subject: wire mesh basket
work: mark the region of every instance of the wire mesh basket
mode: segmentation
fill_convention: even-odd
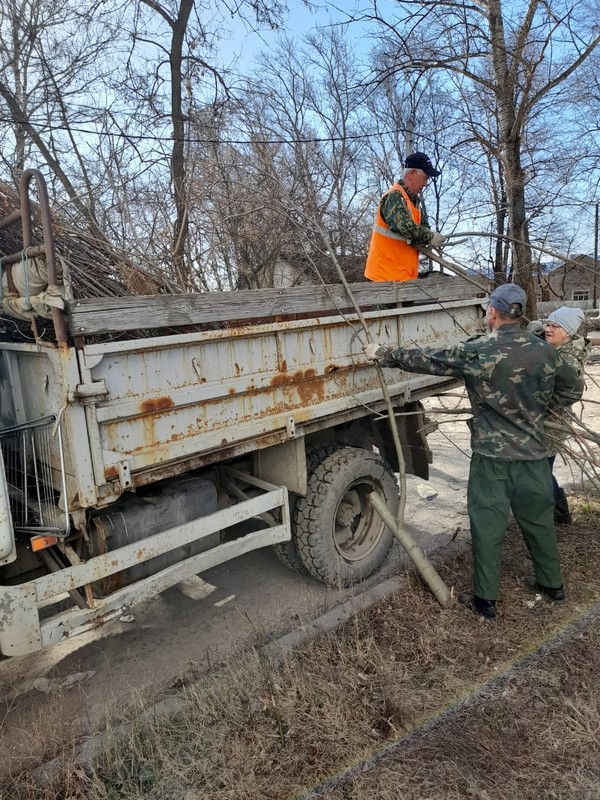
[[[55,416],[49,416],[40,419],[0,430],[0,444],[4,461],[14,532],[31,533],[49,532],[56,536],[66,536],[69,532],[70,521],[68,513],[59,509],[58,500],[61,493],[66,498],[66,487],[63,442],[60,420]],[[57,470],[60,492],[55,487]]]

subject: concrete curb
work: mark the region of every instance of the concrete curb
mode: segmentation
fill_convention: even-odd
[[[301,628],[288,633],[261,648],[260,652],[269,656],[280,656],[295,649],[303,642],[323,632],[333,630],[341,624],[355,616],[358,612],[366,609],[400,589],[403,583],[403,577],[397,576],[385,580],[381,583],[337,606]]]

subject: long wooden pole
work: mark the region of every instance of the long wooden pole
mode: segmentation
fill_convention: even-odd
[[[498,239],[498,238],[518,244],[526,244],[534,250],[539,252],[569,263],[576,263],[570,258],[547,248],[532,244],[523,242],[524,241],[506,234],[501,234],[488,232],[472,231],[450,233],[446,238],[469,238],[476,237]]]
[[[379,494],[372,492],[367,498],[369,503],[398,540],[415,565],[442,607],[447,607],[451,600],[451,592],[441,578],[422,550],[404,528],[397,525],[393,516]]]
[[[486,290],[482,283],[482,279],[475,278],[468,274],[467,270],[460,266],[446,259],[442,256],[429,248],[422,246],[418,246],[416,249],[430,259],[444,267],[451,270],[462,277],[473,285],[481,289]]]
[[[406,498],[406,467],[393,406],[382,368],[378,363],[374,362],[382,390],[398,459],[400,491],[398,512],[395,519],[379,495],[375,493],[369,495],[370,503],[402,546],[442,607],[447,607],[451,601],[452,594],[440,577],[431,563],[406,530],[404,521]],[[336,269],[341,282],[356,312],[368,342],[373,342],[372,337],[361,310],[356,301],[333,249],[326,231],[319,225],[319,232]]]

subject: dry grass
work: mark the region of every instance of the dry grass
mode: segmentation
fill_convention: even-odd
[[[0,799],[21,800],[137,800],[141,798],[184,800],[279,800],[296,797],[357,798],[540,798],[600,798],[600,680],[596,666],[600,632],[600,617],[596,612],[570,626],[600,602],[599,502],[581,499],[575,510],[575,527],[561,530],[559,541],[570,602],[559,608],[540,600],[530,607],[531,597],[520,585],[529,564],[519,536],[511,531],[505,549],[500,618],[487,624],[457,605],[444,611],[411,573],[404,589],[329,634],[321,635],[281,661],[268,661],[257,652],[183,690],[187,710],[176,718],[132,723],[126,741],[114,739],[90,771],[76,768],[67,752],[64,771],[54,786],[41,789],[27,774],[0,789]],[[470,560],[465,553],[446,554],[439,568],[444,580],[460,589],[469,586]],[[538,648],[553,639],[551,647]]]

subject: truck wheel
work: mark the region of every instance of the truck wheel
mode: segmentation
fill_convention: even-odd
[[[332,586],[346,586],[364,579],[380,567],[389,552],[394,537],[373,509],[367,504],[366,497],[373,490],[380,492],[393,515],[397,509],[399,501],[397,484],[391,468],[382,458],[371,451],[350,447],[343,447],[327,455],[308,476],[308,495],[297,500],[294,518],[294,537],[298,556],[310,574]]]
[[[271,546],[277,557],[285,566],[301,575],[306,575],[307,571],[303,563],[298,554],[294,540],[292,540]],[[326,457],[337,450],[337,446],[333,445],[322,445],[307,447],[306,457],[307,463],[307,471],[309,476]],[[294,515],[294,507],[296,500],[290,501],[290,511],[293,521]]]

